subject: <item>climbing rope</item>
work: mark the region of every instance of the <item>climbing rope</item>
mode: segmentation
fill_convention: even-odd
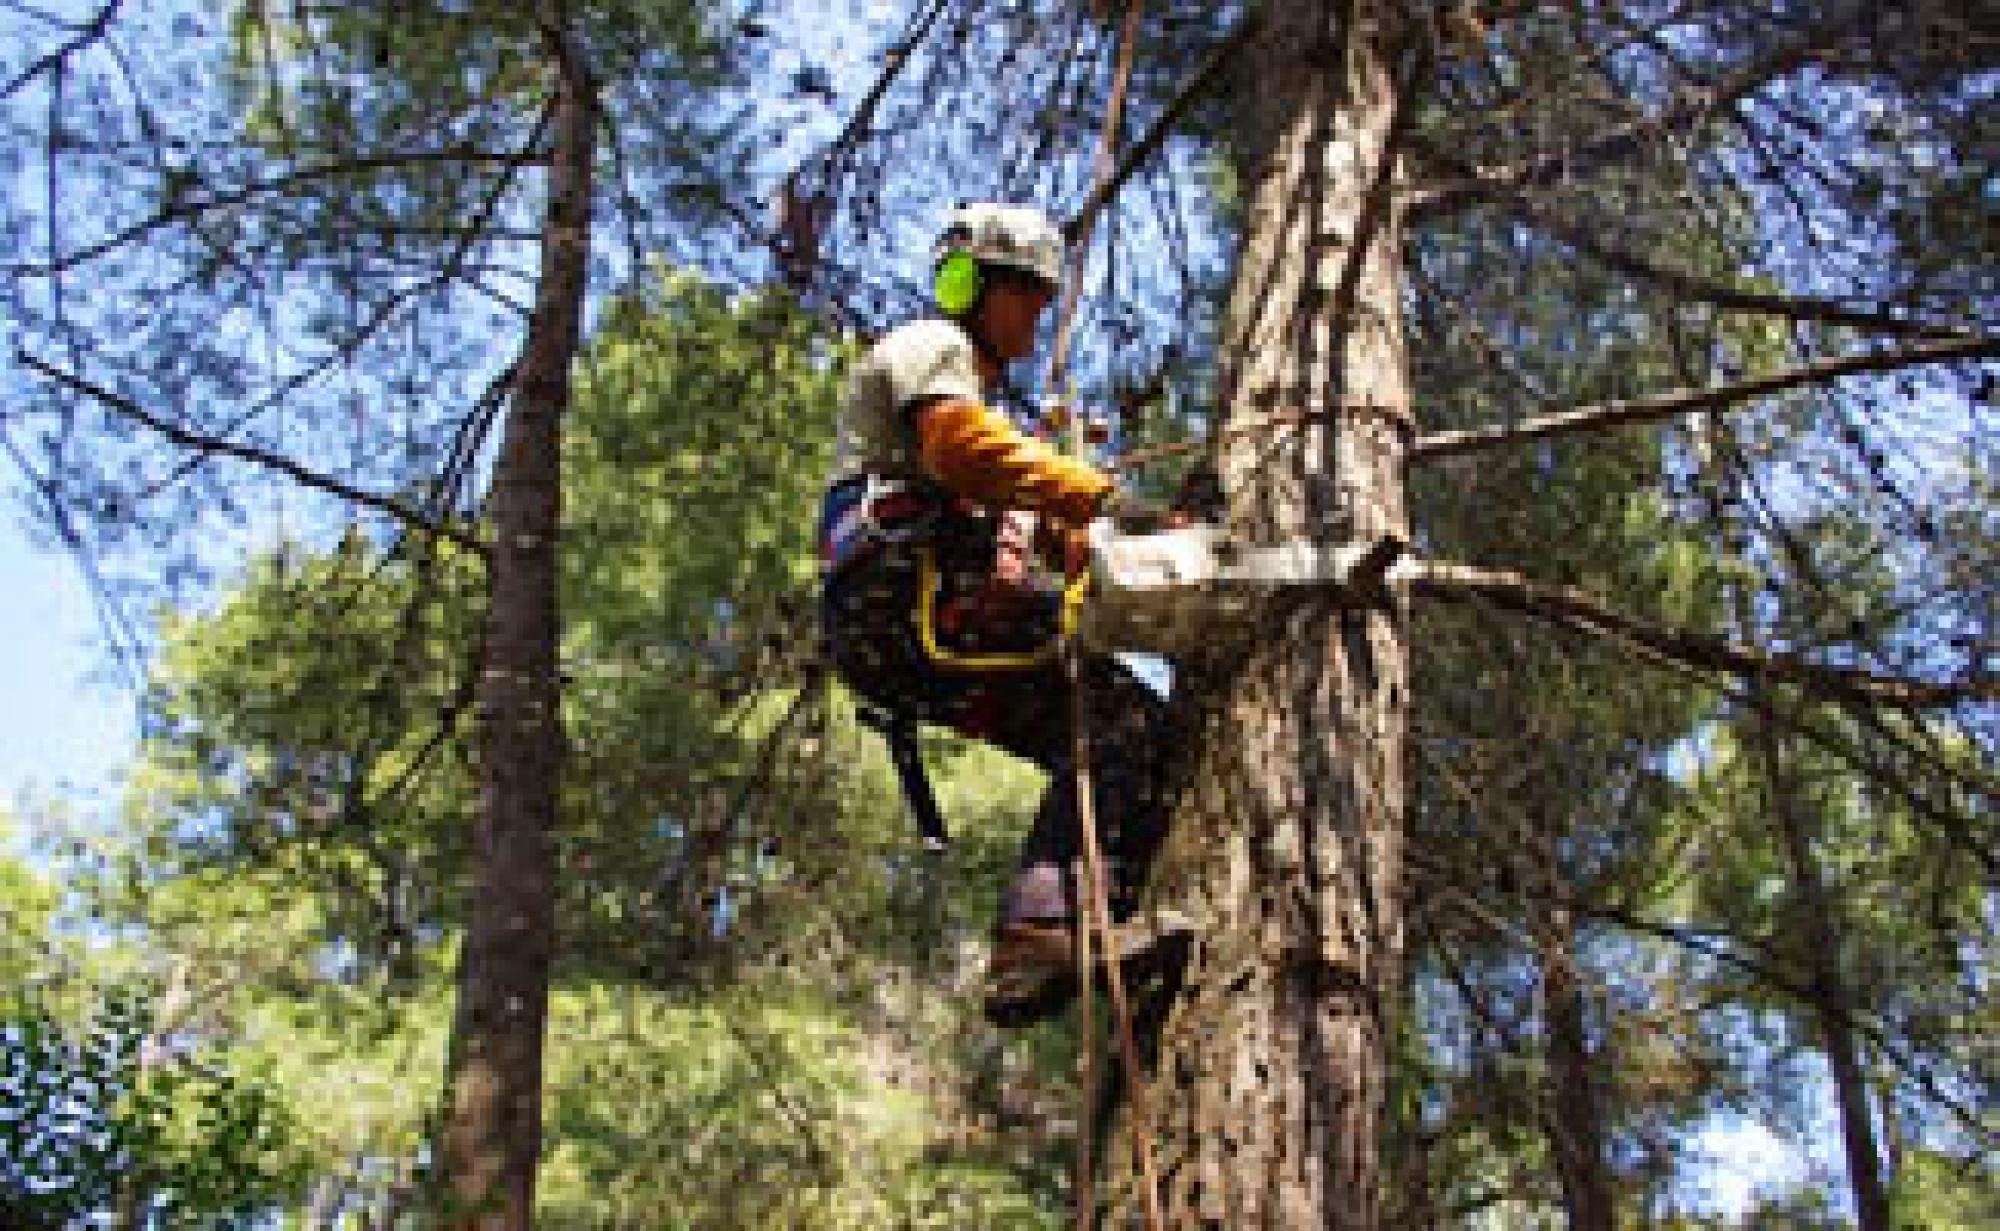
[[[1089,1231],[1094,1222],[1095,1190],[1092,1143],[1096,1078],[1093,990],[1093,932],[1101,947],[1121,1058],[1125,1069],[1145,1228],[1160,1231],[1164,1227],[1152,1154],[1145,1078],[1135,1039],[1121,971],[1119,946],[1113,933],[1093,797],[1087,682],[1080,655],[1072,640],[1064,660],[1072,697],[1072,756],[1083,866],[1077,880],[1084,908],[1078,935],[1079,993],[1079,1035],[1082,1057],[1075,1191],[1077,1231]],[[1143,11],[1143,0],[1131,0],[1125,11],[1119,50],[1098,153],[1094,187],[1101,192],[1116,173],[1116,150]],[[1058,312],[1049,386],[1060,391],[1066,385],[1068,352],[1080,297],[1092,215],[1070,240],[1069,267]],[[1088,439],[1083,415],[1070,415],[1071,449],[1081,457],[1088,451]]]

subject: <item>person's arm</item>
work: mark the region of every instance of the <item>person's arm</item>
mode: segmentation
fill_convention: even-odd
[[[944,396],[919,403],[911,412],[925,470],[952,491],[990,507],[1032,509],[1072,524],[1082,524],[1097,516],[1115,484],[1108,476],[1019,431],[1004,416],[974,401]]]

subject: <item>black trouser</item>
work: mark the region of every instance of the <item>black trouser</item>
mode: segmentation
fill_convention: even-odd
[[[1072,690],[1059,662],[1011,671],[940,668],[925,652],[917,634],[918,547],[908,542],[886,544],[842,570],[822,594],[822,619],[837,670],[852,689],[874,703],[979,739],[1039,765],[1050,777],[1001,905],[1001,921],[1073,919],[1076,905],[1071,873],[1082,849],[1072,752]],[[1108,655],[1085,659],[1094,813],[1107,862],[1114,916],[1129,916],[1166,824],[1160,777],[1166,704],[1124,665]],[[1046,643],[1057,627],[1059,596],[998,584],[992,575],[991,554],[974,535],[971,548],[941,546],[936,638],[941,646],[959,653],[1027,651]]]

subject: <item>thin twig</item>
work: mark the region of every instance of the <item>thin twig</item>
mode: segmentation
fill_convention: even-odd
[[[1414,187],[1404,199],[1405,218],[1414,224],[1433,221],[1469,207],[1534,188],[1554,185],[1572,176],[1614,164],[1665,135],[1691,127],[1780,78],[1812,62],[1818,50],[1801,44],[1776,52],[1743,69],[1717,87],[1692,89],[1663,111],[1602,134],[1575,149],[1505,167],[1469,170],[1452,181]],[[1442,151],[1426,151],[1434,158],[1441,158]]]
[[[106,36],[110,22],[122,5],[122,0],[109,0],[90,20],[77,28],[74,36],[60,47],[39,58],[19,74],[0,91],[0,101],[5,101],[42,73],[59,71],[70,56]]]
[[[17,263],[6,268],[10,275],[30,277],[52,277],[72,270],[176,222],[192,219],[211,211],[243,205],[256,198],[320,179],[369,174],[413,165],[436,164],[506,163],[517,167],[522,162],[518,155],[463,149],[447,149],[349,159],[301,168],[224,193],[170,202],[147,217],[133,223],[96,242],[66,254],[53,254],[47,263]]]
[[[1127,180],[1157,152],[1193,101],[1209,88],[1233,54],[1247,43],[1256,23],[1254,16],[1245,16],[1207,56],[1166,105],[1146,131],[1122,156],[1113,171],[1097,183],[1075,214],[1064,226],[1065,238],[1073,241],[1076,236],[1086,233],[1096,215],[1122,187]]]
[[[1661,264],[1646,257],[1604,244],[1585,226],[1559,218],[1549,208],[1522,198],[1517,205],[1525,221],[1608,269],[1667,289],[1680,297],[1724,309],[1855,328],[1882,335],[1927,338],[1967,339],[1977,336],[1977,326],[1916,321],[1850,306],[1829,298],[1752,291]]]
[[[284,475],[305,486],[332,494],[352,503],[381,512],[424,532],[459,543],[485,560],[490,552],[487,544],[469,533],[427,517],[418,510],[390,496],[365,491],[330,476],[314,472],[286,456],[238,442],[210,438],[156,416],[131,399],[98,385],[78,374],[57,367],[24,350],[16,350],[16,360],[61,385],[89,397],[112,410],[147,427],[179,446],[225,455]]]

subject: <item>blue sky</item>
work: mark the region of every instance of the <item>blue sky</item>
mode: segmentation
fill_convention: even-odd
[[[135,699],[130,689],[111,680],[104,655],[91,643],[96,625],[91,598],[74,564],[63,555],[39,549],[27,539],[17,507],[0,519],[0,584],[11,597],[0,605],[0,679],[6,680],[5,705],[0,707],[0,806],[15,801],[23,791],[84,799],[111,799],[108,788],[129,755],[136,732]]]

